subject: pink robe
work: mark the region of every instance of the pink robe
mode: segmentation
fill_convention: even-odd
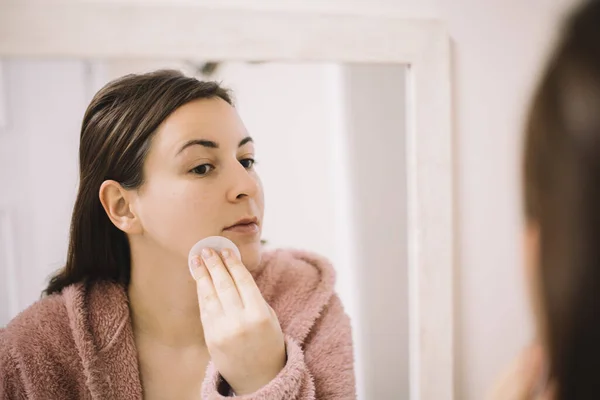
[[[67,287],[61,293],[46,297],[31,306],[11,321],[7,327],[0,329],[0,399],[142,399],[142,388],[126,290],[120,285],[112,283],[97,283],[86,289],[81,283]],[[334,289],[335,276],[333,268],[324,260],[314,255],[302,252],[281,250],[264,254],[261,269],[256,279],[264,297],[277,314],[285,336],[288,359],[284,368],[274,380],[253,394],[236,397],[240,399],[265,400],[356,399],[352,341],[350,322]],[[209,363],[199,398],[215,400],[228,397],[217,391],[222,379],[213,364]]]

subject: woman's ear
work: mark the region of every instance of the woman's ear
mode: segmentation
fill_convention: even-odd
[[[99,192],[99,199],[108,217],[117,228],[128,234],[139,234],[142,232],[141,225],[139,220],[133,211],[131,205],[131,201],[132,197],[130,192],[126,190],[117,182],[113,180],[107,180],[102,183]]]

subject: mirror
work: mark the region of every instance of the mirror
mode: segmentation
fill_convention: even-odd
[[[128,73],[173,68],[205,80],[216,80],[232,90],[237,110],[256,143],[258,170],[264,185],[266,202],[263,237],[271,248],[290,247],[312,251],[328,257],[337,271],[337,291],[352,322],[356,357],[357,388],[361,399],[409,398],[409,312],[407,204],[407,68],[403,64],[290,62],[196,62],[127,60],[51,59],[6,58],[1,62],[2,74],[0,80],[4,124],[0,129],[0,224],[0,282],[6,283],[0,292],[0,326],[39,298],[50,274],[65,263],[70,216],[78,181],[78,140],[80,124],[85,110],[94,93],[108,81]]]

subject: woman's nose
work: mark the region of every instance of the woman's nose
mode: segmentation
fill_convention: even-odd
[[[238,162],[236,167],[232,168],[230,189],[228,193],[228,200],[234,202],[247,197],[255,197],[259,189],[259,184],[255,175]]]

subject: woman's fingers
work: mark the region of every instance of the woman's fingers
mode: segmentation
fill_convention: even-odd
[[[201,258],[196,255],[192,260],[192,274],[196,282],[197,293],[202,319],[209,315],[214,315],[215,313],[222,312],[222,307],[211,277]]]
[[[243,308],[243,303],[235,283],[234,280],[220,257],[214,250],[208,248],[202,250],[202,258],[210,276],[215,290],[222,307],[225,313],[237,310]]]
[[[263,315],[266,310],[265,307],[266,303],[252,276],[239,258],[229,249],[224,249],[220,256],[214,249],[204,249],[201,257],[193,257],[192,262],[198,265],[193,273],[197,283],[198,297],[200,302],[201,310],[206,310],[205,313],[221,311],[225,313],[238,311],[244,309],[258,313],[257,315]]]
[[[265,304],[264,299],[254,279],[251,274],[238,257],[229,249],[224,249],[221,253],[229,271],[229,273],[235,283],[236,287],[245,307],[247,308],[251,306]]]

